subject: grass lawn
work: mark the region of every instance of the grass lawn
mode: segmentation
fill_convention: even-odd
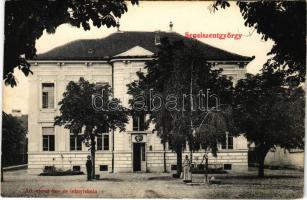
[[[106,174],[101,177],[101,180],[91,181],[86,181],[86,175],[52,177],[27,175],[25,170],[19,170],[4,173],[5,182],[1,183],[1,194],[5,197],[90,197],[112,198],[186,198],[217,198],[221,199],[230,198],[270,198],[282,198],[291,199],[303,197],[303,180],[304,176],[303,172],[295,170],[265,170],[266,178],[261,179],[256,177],[257,171],[254,170],[245,172],[237,173],[233,172],[226,174],[215,175],[216,178],[222,180],[222,185],[205,185],[196,183],[202,183],[204,179],[204,175],[193,175],[193,182],[196,185],[187,185],[183,183],[181,179],[173,179],[170,174],[162,173],[126,173]]]

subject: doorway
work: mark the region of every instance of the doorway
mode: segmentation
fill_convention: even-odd
[[[133,170],[134,172],[143,171],[142,168],[142,163],[145,162],[145,143],[133,143]]]

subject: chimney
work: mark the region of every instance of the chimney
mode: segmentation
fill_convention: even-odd
[[[155,45],[160,45],[161,44],[160,39],[160,31],[156,31],[155,34]]]
[[[169,24],[170,32],[173,32],[172,27],[173,29],[173,24],[171,20]]]

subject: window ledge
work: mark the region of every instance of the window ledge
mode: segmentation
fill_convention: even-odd
[[[151,131],[126,131],[126,133],[133,134],[149,134],[153,132]]]
[[[55,112],[56,110],[56,108],[40,108],[40,111],[43,112]]]

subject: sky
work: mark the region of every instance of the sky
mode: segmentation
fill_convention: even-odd
[[[226,9],[220,9],[213,13],[209,9],[212,2],[180,1],[162,2],[156,1],[152,2],[146,1],[141,1],[138,6],[133,6],[128,1],[128,12],[121,17],[120,22],[120,31],[169,31],[169,24],[171,20],[174,26],[172,30],[184,36],[186,32],[193,33],[203,33],[208,34],[213,33],[225,34],[229,33],[234,34],[242,34],[241,40],[236,40],[228,38],[221,40],[214,38],[203,38],[198,40],[203,42],[222,49],[245,56],[255,56],[254,60],[247,65],[247,72],[255,74],[259,71],[268,58],[267,54],[271,49],[274,41],[263,41],[258,33],[253,28],[245,27],[243,18],[237,6],[232,1],[230,7]],[[38,39],[36,43],[37,53],[43,53],[72,41],[80,39],[93,39],[105,37],[117,31],[116,28],[111,28],[103,27],[99,29],[94,27],[89,31],[85,31],[71,26],[67,24],[63,24],[57,28],[55,34],[47,34],[45,31],[42,37]],[[12,109],[20,109],[23,114],[28,114],[28,93],[29,89],[27,79],[19,70],[15,70],[18,82],[18,86],[14,88],[7,86],[3,86],[3,111],[10,113]]]

